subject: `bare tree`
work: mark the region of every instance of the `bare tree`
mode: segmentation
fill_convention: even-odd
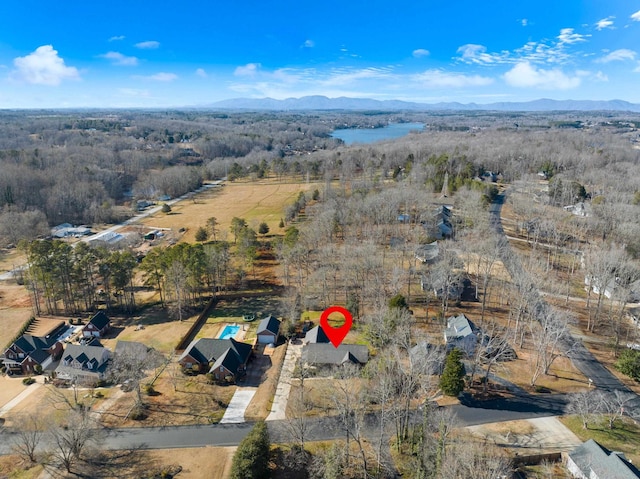
[[[582,391],[571,395],[571,397],[567,408],[567,412],[577,415],[580,419],[582,423],[583,429],[588,429],[588,423],[597,413],[599,409],[600,397],[600,391],[594,390]]]
[[[60,424],[53,425],[48,429],[50,449],[47,454],[49,458],[47,466],[62,467],[66,472],[71,473],[78,462],[86,458],[92,447],[98,446],[101,438],[101,433],[91,419],[89,411],[85,409],[70,411]]]
[[[569,323],[573,320],[567,312],[557,310],[550,307],[546,306],[537,315],[538,321],[531,323],[531,334],[535,352],[535,361],[533,366],[530,384],[534,386],[540,374],[548,374],[550,367],[557,358],[566,353],[563,346],[563,340],[567,338],[569,333]]]
[[[34,465],[37,461],[37,457],[36,453],[46,433],[46,424],[42,416],[29,413],[27,414],[17,415],[12,421],[15,434],[13,438],[13,450],[20,456]]]

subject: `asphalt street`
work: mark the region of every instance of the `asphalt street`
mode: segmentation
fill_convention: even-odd
[[[585,376],[591,380],[593,386],[606,391],[619,391],[627,393],[633,393],[620,380],[602,365],[586,348],[580,339],[569,334],[562,344],[566,355],[570,358],[574,366]],[[506,239],[501,258],[506,269],[513,276],[523,276],[523,266],[518,256],[511,251],[502,226],[500,214],[505,198],[505,192],[497,197],[490,207],[490,222],[496,232]],[[537,305],[535,309],[539,309],[547,305],[539,291],[535,291]],[[640,397],[636,396],[633,402],[633,407],[640,407]]]

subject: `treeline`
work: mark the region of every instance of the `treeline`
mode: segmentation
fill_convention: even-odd
[[[591,194],[607,193],[608,188],[623,195],[628,205],[640,187],[638,176],[623,174],[637,166],[639,150],[635,148],[634,119],[621,114],[584,113],[580,128],[559,128],[561,122],[576,121],[573,113],[536,114],[475,112],[461,113],[318,112],[300,113],[228,113],[197,111],[146,112],[142,111],[94,112],[0,112],[0,244],[16,244],[18,239],[44,236],[49,226],[65,222],[83,224],[118,221],[131,214],[131,208],[122,208],[137,200],[179,196],[214,178],[255,179],[271,176],[281,180],[291,176],[300,180],[336,179],[372,183],[393,179],[427,187],[439,193],[445,185],[449,192],[471,184],[485,173],[500,174],[506,183],[543,170],[559,178],[566,185],[578,181]],[[364,146],[346,147],[329,135],[335,128],[379,126],[397,121],[420,121],[426,123],[426,131],[397,140]]]
[[[157,290],[163,306],[169,305],[177,319],[182,320],[186,312],[191,308],[201,303],[204,296],[213,292],[218,288],[226,286],[231,272],[229,246],[225,241],[206,244],[194,244],[182,243],[166,248],[155,248],[149,251],[142,261],[140,267],[144,274],[145,284]]]
[[[127,250],[119,251],[109,250],[103,247],[93,247],[81,242],[74,247],[64,242],[52,240],[39,240],[20,244],[26,255],[27,263],[23,279],[31,295],[36,315],[47,314],[65,314],[70,315],[85,311],[95,310],[100,303],[106,305],[107,310],[118,309],[130,312],[135,309],[135,302],[133,278],[137,261],[134,255]]]

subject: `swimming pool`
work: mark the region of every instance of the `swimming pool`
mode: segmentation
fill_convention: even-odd
[[[234,338],[241,327],[237,325],[226,325],[223,329],[218,338],[221,339],[227,339]]]

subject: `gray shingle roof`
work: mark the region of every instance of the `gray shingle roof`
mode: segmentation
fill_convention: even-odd
[[[191,343],[180,357],[178,361],[182,361],[185,357],[190,356],[202,364],[213,363],[212,370],[221,358],[227,356],[223,365],[232,372],[237,372],[237,365],[244,364],[248,361],[252,348],[250,344],[239,342],[232,339],[221,339],[201,338],[195,340]],[[231,357],[226,353],[231,352]]]
[[[342,344],[336,349],[332,344],[322,343],[310,343],[303,346],[302,353],[302,361],[309,364],[324,365],[339,365],[348,362],[356,364],[364,364],[368,362],[368,348],[364,345]]]
[[[329,343],[330,341],[326,334],[322,328],[322,327],[318,325],[308,331],[305,335],[305,342],[312,343]]]
[[[257,334],[267,331],[271,332],[277,336],[278,335],[281,322],[275,317],[270,315],[260,321],[259,326],[258,324]]]
[[[450,317],[447,321],[447,327],[445,332],[445,336],[447,341],[466,337],[475,332],[477,328],[475,326],[463,313],[459,315]]]
[[[640,478],[640,471],[633,465],[616,453],[610,451],[592,439],[590,439],[572,451],[569,456],[573,461],[587,477],[594,477],[594,479],[636,479]],[[592,470],[595,476],[590,475]]]

